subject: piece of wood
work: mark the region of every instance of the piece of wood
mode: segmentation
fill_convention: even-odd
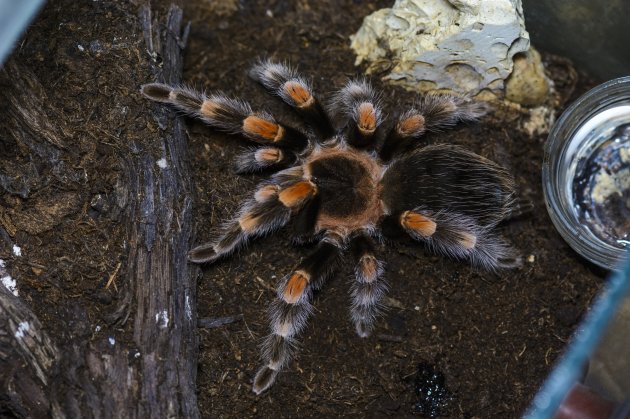
[[[49,408],[50,391],[49,390],[50,378],[55,364],[60,355],[57,347],[44,330],[40,322],[28,307],[21,300],[2,284],[0,284],[0,372],[0,407],[0,416],[4,409],[13,412],[16,416],[29,417],[39,417],[46,416]],[[4,267],[0,265],[0,278],[10,278]]]
[[[0,285],[0,415],[7,412],[19,417],[120,417],[133,418],[198,417],[196,381],[198,351],[196,301],[196,279],[200,271],[187,262],[187,251],[191,246],[193,189],[187,155],[188,151],[183,122],[171,110],[146,102],[159,129],[156,136],[135,143],[136,153],[123,156],[117,164],[122,168],[126,182],[117,188],[123,203],[120,219],[126,227],[127,254],[115,275],[115,283],[120,292],[117,303],[106,316],[113,326],[132,328],[132,339],[128,342],[117,342],[112,338],[92,339],[93,328],[83,308],[78,305],[60,314],[65,336],[49,336],[28,305]],[[7,67],[10,78],[20,85],[9,105],[15,125],[16,144],[35,156],[50,160],[63,151],[64,124],[61,120],[51,123],[45,101],[37,101],[46,91],[27,68]],[[182,8],[172,5],[162,23],[155,19],[149,4],[141,5],[138,22],[144,34],[149,65],[156,81],[173,84],[181,83],[183,50],[189,30],[183,23]],[[150,153],[157,147],[164,150],[166,164],[158,166]],[[30,99],[27,106],[19,105]]]

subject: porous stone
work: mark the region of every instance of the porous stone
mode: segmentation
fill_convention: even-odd
[[[512,73],[506,81],[505,90],[505,97],[509,100],[525,106],[538,106],[543,104],[547,98],[550,88],[550,84],[545,74],[540,54],[532,47],[528,51],[514,55],[514,67]]]
[[[514,54],[529,49],[529,35],[525,29],[521,0],[397,0],[392,8],[380,10],[365,18],[362,26],[352,38],[351,46],[357,55],[356,63],[369,62],[368,72],[388,72],[385,78],[412,90],[420,91],[439,90],[474,95],[484,91],[503,97],[504,81],[512,71]]]

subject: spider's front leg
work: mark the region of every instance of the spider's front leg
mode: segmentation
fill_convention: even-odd
[[[311,128],[316,132],[318,137],[324,140],[334,136],[334,130],[329,118],[313,91],[311,84],[295,70],[287,65],[268,61],[262,61],[254,66],[250,72],[250,76],[265,87],[268,92],[279,97],[295,111],[299,115],[304,118]]]
[[[254,173],[269,169],[274,170],[279,170],[287,167],[293,164],[297,161],[297,154],[291,150],[274,147],[263,147],[256,149],[251,149],[240,154],[237,158],[235,164],[236,173],[241,174],[247,174]]]
[[[197,263],[213,262],[221,257],[229,254],[245,243],[252,237],[262,235],[276,230],[287,224],[293,212],[298,210],[317,193],[317,188],[313,183],[303,180],[296,180],[285,185],[271,183],[262,185],[256,192],[253,199],[248,201],[242,206],[238,216],[227,224],[221,231],[216,240],[197,247],[191,250],[188,255],[190,261]]]
[[[346,141],[354,147],[363,149],[374,147],[380,138],[382,130],[382,125],[384,118],[380,98],[378,94],[366,80],[351,80],[333,98],[331,106],[336,115],[340,115],[342,121],[345,125],[344,129],[346,136]]]
[[[279,371],[286,366],[291,359],[295,350],[296,342],[295,336],[305,327],[307,321],[313,310],[312,303],[312,291],[320,288],[325,280],[335,268],[339,257],[343,249],[344,243],[341,238],[328,234],[318,245],[316,250],[301,262],[293,273],[285,278],[279,283],[277,291],[277,298],[272,304],[270,312],[271,334],[267,336],[263,345],[262,356],[264,364],[257,373],[254,379],[253,390],[256,394],[260,394],[273,384]]]
[[[279,123],[268,112],[254,112],[250,105],[242,100],[230,98],[221,93],[216,93],[209,96],[191,89],[172,86],[159,83],[150,83],[142,86],[141,91],[144,96],[154,101],[170,104],[179,110],[202,120],[211,126],[231,134],[240,134],[257,143],[300,151],[308,144],[308,138],[301,131]]]

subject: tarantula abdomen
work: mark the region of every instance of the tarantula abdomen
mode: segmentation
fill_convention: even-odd
[[[457,146],[449,145],[431,145],[413,151],[394,161],[383,178],[383,199],[387,202],[391,212],[398,212],[421,206],[433,211],[447,210],[455,213],[474,218],[483,226],[494,226],[509,215],[516,203],[515,184],[509,172],[490,160]]]

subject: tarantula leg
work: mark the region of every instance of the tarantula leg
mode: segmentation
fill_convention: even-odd
[[[334,269],[338,258],[341,252],[341,242],[333,239],[325,238],[313,253],[302,261],[294,272],[281,281],[277,290],[277,299],[273,302],[270,312],[271,333],[265,340],[262,350],[262,357],[264,364],[257,373],[254,379],[253,390],[256,394],[260,394],[273,384],[279,371],[285,367],[291,359],[295,351],[296,345],[296,335],[303,330],[309,317],[312,313],[312,291],[320,288],[325,280]]]
[[[451,127],[460,122],[471,122],[476,121],[481,117],[486,114],[488,109],[487,105],[481,102],[475,102],[466,97],[448,94],[436,93],[430,93],[421,97],[414,108],[425,117],[427,130],[438,130]]]
[[[269,61],[262,61],[251,69],[250,76],[256,81],[265,87],[267,91],[279,97],[296,111],[300,116],[304,118],[321,139],[327,139],[333,136],[334,130],[329,118],[322,106],[315,96],[311,85],[293,69],[286,65]]]
[[[413,236],[418,236],[423,238],[427,238],[433,235],[436,230],[436,222],[432,220],[428,217],[422,214],[411,211],[404,211],[400,217],[400,225]]]
[[[487,270],[495,270],[499,268],[508,268],[520,266],[520,259],[513,249],[506,244],[502,239],[491,232],[491,227],[483,227],[471,217],[447,211],[434,212],[420,208],[410,211],[406,211],[398,216],[399,223],[403,230],[414,239],[425,243],[431,249],[439,253],[460,259],[469,259],[474,265],[482,267]]]
[[[486,113],[486,106],[482,103],[471,101],[466,98],[453,95],[432,93],[422,97],[413,108],[400,115],[395,123],[388,133],[379,151],[380,160],[388,161],[397,153],[417,144],[423,144],[417,140],[428,130],[437,130],[450,127],[461,121],[475,121]]]
[[[283,169],[295,163],[297,159],[296,154],[289,150],[284,150],[274,147],[264,147],[257,149],[251,149],[239,155],[236,160],[235,165],[236,173],[243,174],[253,173],[268,169],[279,170]]]
[[[364,148],[374,146],[378,139],[383,118],[380,101],[379,97],[370,84],[365,81],[359,81],[355,80],[350,82],[334,96],[332,106],[336,113],[341,114],[347,121],[346,129],[347,131],[347,140],[350,145],[359,148]]]
[[[249,104],[244,101],[230,98],[220,93],[207,96],[201,93],[185,88],[174,87],[158,83],[153,83],[142,85],[141,91],[144,96],[154,101],[171,104],[177,109],[197,118],[218,129],[233,134],[241,134],[253,141],[263,144],[272,144],[279,147],[300,150],[304,149],[308,143],[306,135],[295,129],[278,123],[271,115],[265,112],[254,112]]]
[[[292,223],[294,240],[299,243],[307,241],[314,236],[317,223],[317,219],[321,204],[321,197],[318,194],[304,205],[302,209],[293,217]]]
[[[190,262],[200,263],[213,262],[219,258],[231,253],[252,237],[262,235],[274,231],[287,224],[293,211],[297,210],[317,193],[315,185],[307,181],[299,181],[283,188],[273,184],[266,184],[260,187],[256,192],[253,200],[248,201],[241,209],[239,216],[225,227],[216,241],[201,245],[191,250],[188,255]]]
[[[188,255],[190,261],[196,263],[206,263],[213,262],[223,256],[230,254],[250,239],[250,237],[261,235],[278,229],[286,224],[290,220],[291,210],[279,201],[276,194],[261,202],[255,201],[248,201],[242,209],[240,216],[226,225],[222,230],[219,236],[215,241],[201,245],[191,250]]]
[[[426,118],[416,110],[412,109],[400,116],[387,135],[378,153],[379,157],[382,161],[388,161],[399,151],[404,149],[410,144],[422,136],[426,130]]]
[[[386,283],[380,279],[384,271],[384,263],[376,258],[374,254],[374,245],[372,241],[368,236],[362,234],[352,239],[351,246],[354,256],[357,263],[354,270],[355,280],[351,286],[351,296],[352,300],[351,313],[351,317],[355,325],[357,334],[361,337],[366,337],[370,335],[373,328],[374,321],[381,310],[380,301],[387,289]]]

